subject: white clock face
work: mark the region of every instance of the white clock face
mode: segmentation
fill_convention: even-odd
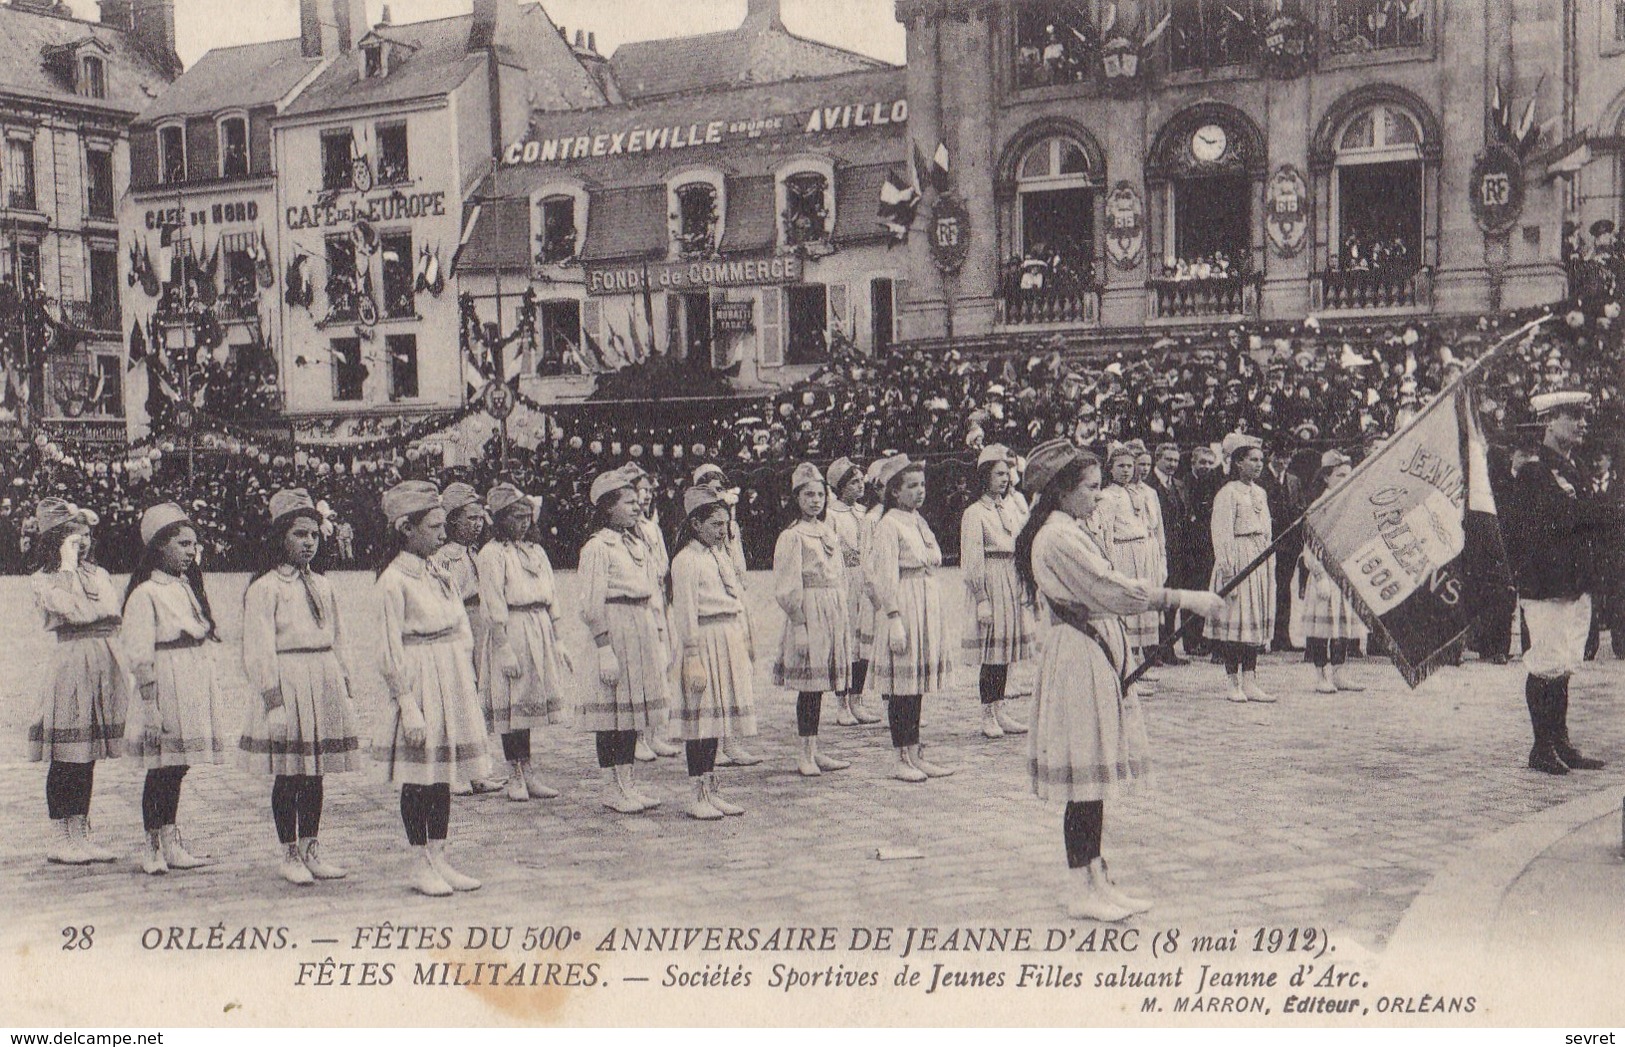
[[[1227,151],[1228,141],[1226,131],[1218,124],[1209,124],[1198,129],[1193,135],[1191,141],[1191,152],[1198,161],[1209,163],[1218,161]]]

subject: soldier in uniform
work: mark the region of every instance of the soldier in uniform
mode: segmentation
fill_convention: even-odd
[[[1545,431],[1538,459],[1519,471],[1511,487],[1509,505],[1520,540],[1512,544],[1514,575],[1531,642],[1524,655],[1526,698],[1535,739],[1527,764],[1529,768],[1560,776],[1574,769],[1601,769],[1605,762],[1583,756],[1570,742],[1566,723],[1570,675],[1580,666],[1591,618],[1595,539],[1601,528],[1600,507],[1573,456],[1587,434],[1586,410],[1592,395],[1583,391],[1555,391],[1532,396],[1530,405]]]

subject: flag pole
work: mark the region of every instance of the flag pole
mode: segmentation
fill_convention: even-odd
[[[1549,312],[1509,333],[1487,352],[1473,361],[1454,382],[1442,389],[1432,402],[1441,402],[1518,340],[1532,333],[1553,317]],[[1303,526],[1312,507],[1306,508],[1293,522],[1277,533],[1269,545],[1217,592],[1222,599],[1235,591],[1246,578],[1270,559],[1284,542]],[[1187,615],[1179,627],[1155,648],[1158,652],[1173,653],[1174,644],[1186,635],[1193,619]],[[1367,469],[1377,456],[1370,455],[1336,488],[1328,490],[1323,498],[1343,489]],[[1139,680],[1155,663],[1149,658],[1125,677],[1124,688]],[[1428,412],[1422,411],[1389,439],[1394,440],[1408,432],[1418,424]]]

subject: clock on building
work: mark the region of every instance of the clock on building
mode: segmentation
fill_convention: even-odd
[[[1196,160],[1206,163],[1218,162],[1228,150],[1228,137],[1223,127],[1217,124],[1207,124],[1197,129],[1192,136],[1190,146],[1192,154]]]

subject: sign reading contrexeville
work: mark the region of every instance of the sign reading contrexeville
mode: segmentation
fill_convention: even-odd
[[[1486,448],[1468,383],[1459,382],[1439,395],[1407,426],[1376,451],[1343,485],[1316,501],[1305,516],[1305,538],[1365,623],[1384,640],[1394,663],[1410,686],[1415,687],[1455,648],[1493,598],[1510,585],[1488,473]]]

